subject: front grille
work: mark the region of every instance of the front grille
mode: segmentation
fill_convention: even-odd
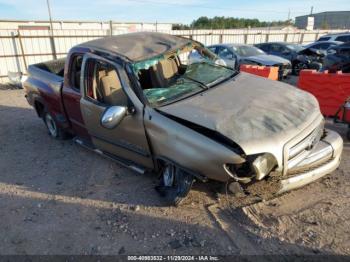
[[[297,175],[301,175],[305,173],[309,172],[315,169],[323,166],[333,161],[333,159],[329,159],[321,163],[319,163],[310,167],[311,166],[307,166],[303,168],[291,171],[287,174],[286,178],[292,177]]]
[[[324,131],[324,122],[323,122],[303,139],[293,146],[288,150],[288,156],[287,169],[291,169],[296,166],[306,158],[310,154],[312,149],[316,146],[321,139],[323,135]]]

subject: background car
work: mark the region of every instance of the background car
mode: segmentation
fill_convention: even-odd
[[[303,46],[306,50],[307,48],[310,49],[319,50],[326,53],[329,49],[338,45],[343,44],[343,42],[339,41],[318,41],[311,43],[304,46]]]
[[[324,58],[326,55],[326,51],[322,50],[315,49],[311,47],[310,48],[306,48],[299,51],[297,56],[295,60],[292,62],[293,66],[293,72],[295,75],[299,75],[300,71],[300,70],[307,69],[313,69],[318,71],[322,69]]]
[[[270,43],[266,43],[256,44],[255,46],[261,49],[268,54],[282,57],[290,61],[291,62],[296,59],[297,53],[303,49],[302,45],[297,44],[280,42],[268,42]]]
[[[348,31],[347,33],[331,34],[325,35],[320,37],[317,41],[317,42],[322,41],[335,41],[346,42],[350,42],[350,34]]]
[[[268,66],[274,66],[279,67],[279,77],[280,79],[288,75],[291,71],[291,63],[287,60],[277,56],[267,54],[260,49],[253,46],[241,44],[220,44],[218,45],[213,45],[208,47],[211,51],[218,55],[222,59],[223,59],[228,66],[232,66],[232,64],[238,66],[242,64],[246,64]]]
[[[304,47],[298,44],[278,42],[273,42],[269,43],[264,43],[254,45],[260,48],[266,52],[270,54],[279,56],[283,57],[287,59],[291,62],[293,70],[293,74],[298,75],[301,69],[314,69],[318,70],[322,69],[323,59],[326,54],[326,51],[321,50],[321,48],[326,48],[329,44],[323,45],[317,45],[314,43],[308,45]]]
[[[350,73],[350,42],[349,42],[332,48],[329,54],[324,58],[324,62],[322,70],[327,70],[331,72],[341,71],[345,73]]]

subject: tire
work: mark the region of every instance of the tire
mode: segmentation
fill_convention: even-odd
[[[194,181],[194,177],[186,172],[180,169],[174,165],[167,163],[164,167],[161,172],[160,182],[156,189],[159,194],[166,199],[167,204],[177,206],[179,206],[186,197],[190,191]]]
[[[301,70],[306,69],[308,68],[306,64],[302,62],[295,62],[293,65],[293,74],[297,76],[298,76]]]
[[[63,129],[59,127],[56,121],[52,115],[49,112],[45,111],[44,110],[43,116],[43,120],[47,128],[48,132],[48,134],[52,137],[56,139],[67,139],[68,137],[68,133],[63,130]]]

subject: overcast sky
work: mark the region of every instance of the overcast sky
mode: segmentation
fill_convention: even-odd
[[[178,0],[74,0],[50,0],[53,19],[58,20],[102,20],[150,22],[169,22],[188,23],[201,16],[228,16],[250,18],[256,18],[267,21],[276,20],[286,20],[288,16],[288,11],[290,8],[291,18],[309,13],[311,6],[314,6],[314,12],[329,11],[350,10],[350,0],[245,0]],[[0,0],[0,19],[16,19],[47,20],[48,16],[46,0]]]

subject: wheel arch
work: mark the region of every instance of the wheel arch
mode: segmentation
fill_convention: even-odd
[[[36,112],[39,117],[43,117],[44,113],[46,109],[46,107],[42,100],[38,99],[35,99],[34,102],[34,108]]]
[[[168,158],[164,156],[155,156],[154,159],[155,159],[157,172],[159,172],[160,171],[162,166],[166,163],[170,163],[189,174],[190,174],[196,178],[203,182],[207,182],[208,180],[208,178],[204,175],[189,169]]]

